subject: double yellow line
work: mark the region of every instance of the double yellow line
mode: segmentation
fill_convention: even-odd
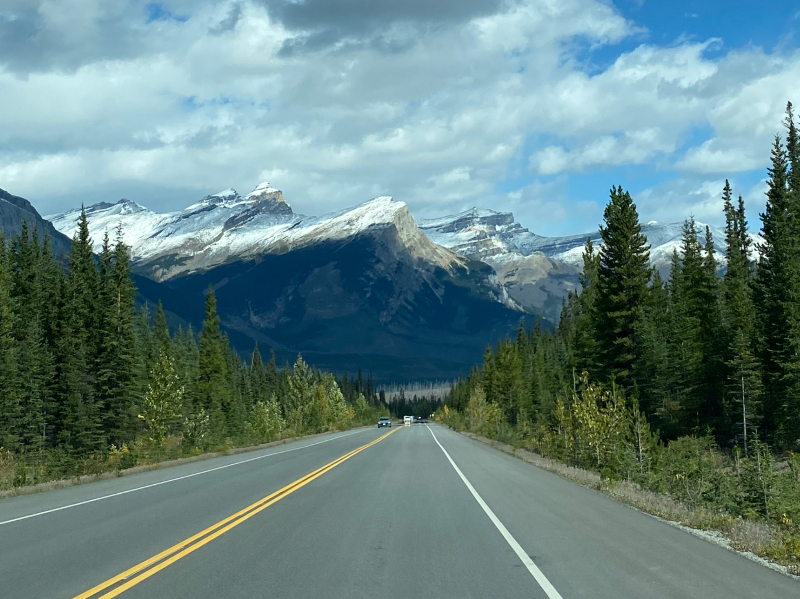
[[[115,587],[96,599],[110,599],[115,597],[208,543],[285,497],[309,483],[358,453],[378,443],[399,429],[395,429],[312,472],[183,541],[142,562],[73,598],[76,599],[89,599],[110,588]]]

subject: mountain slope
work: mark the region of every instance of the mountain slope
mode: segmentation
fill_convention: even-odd
[[[434,243],[418,227],[404,203],[383,196],[353,208],[316,218],[294,214],[280,192],[263,183],[244,198],[231,189],[208,197],[182,211],[159,215],[128,201],[87,207],[92,238],[102,240],[103,232],[122,225],[126,242],[134,247],[132,266],[137,274],[170,288],[164,299],[165,308],[198,325],[201,319],[204,295],[209,285],[215,286],[221,318],[234,343],[243,351],[251,351],[254,339],[288,357],[300,351],[317,366],[336,369],[371,368],[376,378],[436,378],[458,376],[481,356],[486,344],[514,331],[521,320],[531,319],[508,296],[492,268]],[[73,231],[79,210],[52,217],[60,230]]]
[[[559,316],[563,299],[569,292],[578,289],[580,269],[576,265],[556,259],[538,249],[548,238],[536,235],[515,222],[512,214],[474,208],[456,215],[435,219],[417,221],[420,227],[430,239],[463,255],[485,262],[493,267],[501,284],[511,299],[524,308],[537,312],[555,322]]]
[[[40,242],[43,238],[46,230],[49,234],[55,255],[67,255],[71,244],[71,239],[60,232],[49,222],[43,218],[28,200],[11,194],[0,188],[0,229],[7,238],[19,235],[24,221],[28,222],[29,227],[32,233],[34,227],[38,228]]]
[[[417,221],[420,227],[432,240],[461,254],[483,260],[497,268],[499,274],[506,263],[517,261],[522,257],[531,257],[540,253],[556,262],[572,266],[576,274],[582,266],[582,255],[587,239],[591,238],[595,248],[599,248],[602,241],[598,230],[590,233],[575,235],[552,237],[541,236],[531,232],[514,221],[513,214],[473,208],[462,213],[437,219]],[[652,221],[642,225],[642,233],[646,235],[651,248],[651,263],[663,274],[668,273],[673,251],[680,248],[683,223],[660,223]],[[724,260],[724,230],[711,226],[710,230],[713,236],[718,261],[722,268]],[[756,258],[755,243],[762,241],[758,235],[750,234],[754,242],[752,258]],[[556,293],[568,290],[570,284],[578,282],[569,278],[570,283],[556,288]],[[509,290],[511,297],[524,305],[526,301]],[[706,225],[697,221],[698,230],[703,237]]]

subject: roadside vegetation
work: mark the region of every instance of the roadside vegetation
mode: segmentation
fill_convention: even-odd
[[[119,230],[113,246],[107,235],[99,258],[93,255],[86,215],[82,214],[67,263],[53,255],[47,236],[40,245],[38,232],[24,225],[21,234],[8,242],[0,236],[0,490],[66,478],[103,473],[211,451],[219,451],[375,422],[379,415],[389,415],[386,406],[377,401],[371,380],[341,378],[313,369],[299,355],[293,367],[277,368],[274,355],[264,364],[257,345],[246,361],[232,348],[220,325],[213,288],[209,288],[205,304],[205,317],[199,336],[190,328],[171,331],[160,303],[154,316],[145,307],[135,308],[136,291],[130,275],[129,251]]]
[[[724,531],[735,545],[800,570],[800,215],[800,142],[791,104],[787,108],[785,143],[776,135],[768,171],[767,208],[761,217],[763,242],[753,249],[741,196],[736,202],[726,180],[720,205],[725,217],[725,256],[718,260],[709,230],[699,231],[693,218],[685,222],[680,250],[675,251],[667,282],[649,266],[649,250],[632,197],[620,188],[612,188],[601,231],[603,243],[598,252],[589,241],[585,250],[581,292],[570,295],[554,332],[538,326],[487,349],[483,363],[453,387],[438,415],[449,426],[532,451],[545,459],[596,474],[599,486],[644,510],[696,527]]]

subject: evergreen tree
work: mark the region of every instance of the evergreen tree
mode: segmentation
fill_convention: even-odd
[[[266,401],[270,399],[267,393],[265,382],[266,377],[262,358],[259,350],[258,343],[256,343],[253,352],[249,368],[250,387],[252,391],[253,403],[261,401]]]
[[[747,454],[748,449],[747,442],[748,429],[752,438],[760,417],[761,381],[760,370],[755,351],[755,316],[752,295],[752,271],[749,257],[750,243],[741,195],[737,209],[733,205],[730,185],[726,179],[723,195],[724,212],[726,221],[725,234],[727,268],[723,283],[723,300],[725,379],[725,423],[724,437],[739,439]]]
[[[783,416],[790,411],[789,407],[798,395],[798,374],[800,370],[800,353],[795,346],[800,342],[800,320],[797,315],[798,308],[794,289],[797,283],[795,250],[796,242],[793,238],[788,182],[789,176],[789,159],[779,137],[775,138],[772,151],[772,162],[769,173],[766,211],[761,215],[763,243],[759,248],[760,255],[754,297],[758,315],[759,353],[763,370],[764,401],[762,422],[767,434],[779,439],[787,440],[787,433]]]
[[[631,378],[637,353],[635,342],[637,329],[648,292],[648,283],[650,278],[649,253],[646,237],[642,234],[636,207],[629,193],[618,187],[611,189],[610,200],[604,212],[604,223],[600,229],[603,244],[600,250],[597,278],[597,294],[594,313],[597,343],[601,360],[601,376],[607,380],[613,380],[625,389],[633,387]]]
[[[596,312],[597,291],[600,256],[594,248],[590,237],[587,241],[583,255],[583,268],[580,279],[581,291],[576,303],[576,313],[574,317],[574,327],[575,335],[573,343],[575,350],[576,359],[573,365],[579,372],[587,371],[591,373],[597,371],[598,359],[598,346],[596,341],[594,328],[595,320],[593,316]]]
[[[102,407],[97,400],[95,392],[95,351],[97,337],[96,320],[93,308],[98,294],[98,271],[95,265],[86,212],[82,209],[69,257],[69,272],[64,284],[60,309],[58,340],[55,347],[58,385],[56,391],[60,424],[60,439],[68,449],[78,454],[84,454],[100,449],[105,443],[102,427]]]
[[[159,301],[157,307],[155,322],[155,332],[154,330],[155,340],[159,354],[162,352],[171,353],[171,338],[165,312],[161,301]]]
[[[232,395],[229,383],[229,367],[227,357],[227,341],[220,328],[220,319],[216,310],[216,297],[212,286],[210,286],[207,294],[203,326],[200,336],[199,361],[196,407],[201,407],[209,414],[213,437],[219,441],[223,440],[227,432],[223,407],[229,403]]]
[[[703,274],[701,291],[701,304],[702,310],[699,316],[700,333],[703,355],[703,381],[702,386],[703,402],[702,419],[704,424],[717,432],[723,427],[723,413],[724,379],[723,364],[724,342],[720,332],[722,328],[720,282],[718,277],[713,238],[708,225],[705,229],[705,242],[703,252]]]
[[[14,337],[14,317],[11,304],[9,266],[5,239],[0,232],[0,446],[12,451],[18,448],[20,441],[20,433],[21,407],[17,390],[15,383],[18,381],[17,368],[17,346]]]
[[[670,315],[670,363],[672,372],[670,377],[673,388],[673,399],[672,414],[677,420],[683,434],[692,431],[701,433],[705,411],[703,381],[703,357],[704,341],[701,337],[701,319],[704,312],[704,277],[702,248],[698,240],[695,220],[691,217],[683,226],[680,258],[676,252],[673,258],[670,276],[671,308]]]
[[[670,374],[669,349],[670,301],[669,292],[658,271],[653,271],[652,283],[643,308],[642,316],[637,329],[637,337],[638,357],[634,364],[635,395],[640,398],[638,404],[648,419],[656,421],[666,429],[669,425],[670,398],[672,388]]]

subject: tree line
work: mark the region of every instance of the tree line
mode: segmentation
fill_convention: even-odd
[[[721,192],[721,210],[725,219],[725,254],[718,257],[709,228],[701,229],[692,217],[684,222],[680,247],[674,251],[666,281],[650,263],[650,250],[632,197],[620,187],[612,187],[600,230],[602,244],[598,250],[588,239],[584,253],[580,292],[570,293],[554,331],[538,326],[487,348],[482,365],[455,384],[445,402],[444,421],[490,436],[526,445],[547,456],[604,472],[608,477],[634,480],[652,489],[711,504],[737,514],[753,514],[800,523],[800,463],[793,452],[800,452],[800,142],[791,103],[787,104],[785,140],[776,135],[770,157],[766,211],[760,215],[762,241],[754,245],[741,196],[736,199],[727,180]],[[784,456],[782,468],[776,466],[774,455]],[[758,475],[742,478],[751,469]]]
[[[274,353],[265,364],[257,346],[246,360],[233,350],[220,324],[213,287],[207,291],[203,326],[198,334],[190,326],[171,331],[160,302],[153,315],[147,305],[136,307],[136,289],[131,278],[130,251],[119,228],[113,243],[106,232],[99,256],[93,253],[86,214],[82,212],[68,257],[54,256],[49,237],[23,224],[20,234],[7,241],[0,235],[0,486],[18,485],[236,445],[261,443],[287,436],[335,429],[372,421],[388,410],[377,401],[372,380],[337,378],[307,365],[300,355],[292,368],[276,366]]]

